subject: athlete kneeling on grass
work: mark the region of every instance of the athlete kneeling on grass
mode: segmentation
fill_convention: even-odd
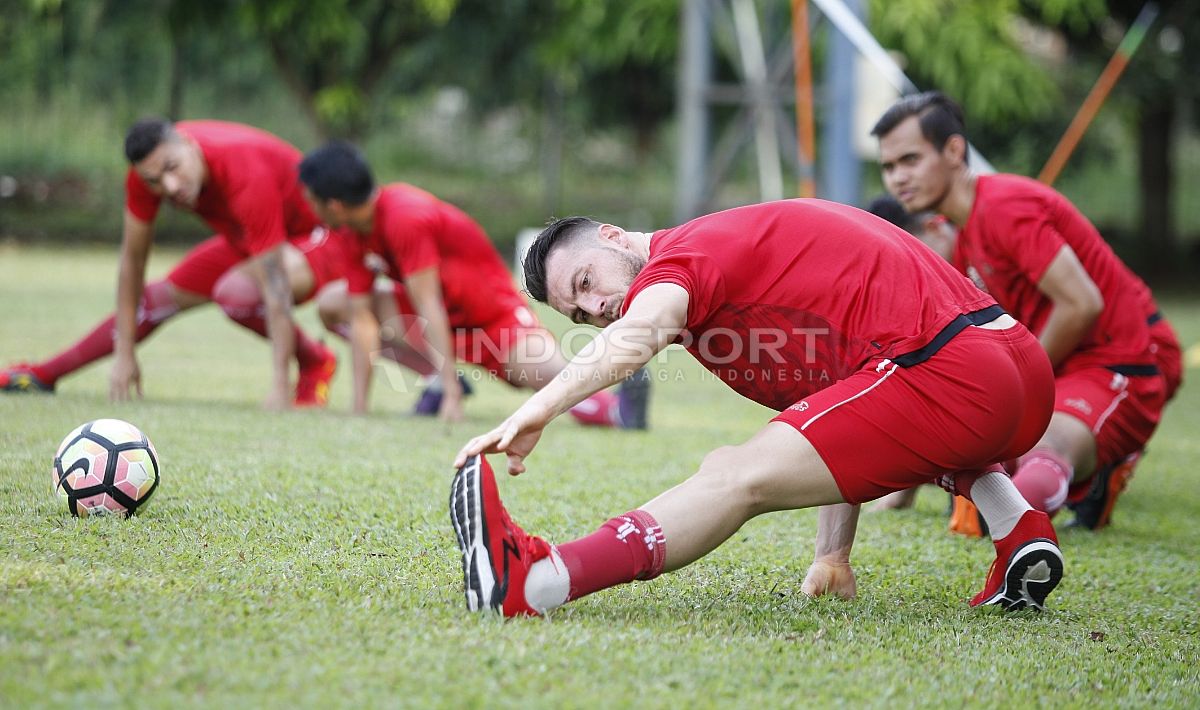
[[[1032,179],[1006,174],[976,175],[970,168],[962,109],[939,91],[903,97],[883,114],[871,132],[879,138],[881,171],[885,186],[909,212],[936,210],[959,227],[950,258],[958,269],[978,275],[992,296],[1038,336],[1055,370],[1056,401],[1050,425],[1038,444],[1013,465],[1013,482],[1033,507],[1052,515],[1066,504],[1075,508],[1077,524],[1094,529],[1109,525],[1114,502],[1132,475],[1135,462],[1160,421],[1163,406],[1181,383],[1180,347],[1171,326],[1163,319],[1148,287],[1116,255],[1089,220],[1062,195]]]
[[[109,354],[115,355],[110,378],[110,398],[121,401],[142,393],[141,373],[135,346],[176,314],[209,302],[216,302],[229,318],[271,342],[273,375],[265,404],[266,408],[325,406],[337,362],[333,352],[304,333],[292,319],[292,307],[306,301],[334,277],[344,259],[342,242],[321,228],[302,196],[296,167],[301,152],[278,137],[246,125],[210,120],[173,123],[152,117],[135,122],[125,137],[128,166],[116,312],[63,352],[37,363],[20,363],[0,370],[0,392],[53,391],[59,379]],[[196,246],[161,280],[145,284],[145,270],[154,239],[154,223],[163,201],[198,216],[217,233]],[[290,359],[299,364],[294,394],[289,394]]]
[[[1039,609],[1062,577],[1063,561],[1048,516],[1029,507],[997,464],[1031,448],[1048,425],[1054,397],[1052,370],[1037,340],[984,293],[903,230],[856,208],[818,200],[790,200],[718,212],[669,230],[640,234],[580,217],[555,222],[537,238],[524,264],[529,292],[566,315],[603,329],[555,381],[534,395],[499,427],[466,443],[457,458],[450,508],[463,558],[467,604],[471,610],[494,609],[507,615],[538,614],[600,589],[680,568],[709,553],[754,516],[771,511],[821,506],[814,561],[801,588],[806,594],[852,597],[857,590],[849,559],[860,503],[931,480],[974,499],[994,535],[997,558],[972,605]],[[508,517],[483,454],[503,451],[511,474],[521,473],[546,424],[589,394],[629,373],[674,341],[682,343],[704,365],[742,395],[781,412],[747,443],[718,449],[706,456],[696,474],[637,509],[611,519],[590,536],[557,547],[526,533]]]
[[[353,349],[354,411],[366,412],[370,380],[370,353],[384,345],[383,353],[425,376],[437,376],[438,384],[426,390],[414,412],[454,421],[461,419],[464,388],[456,372],[457,360],[479,365],[514,386],[539,389],[553,380],[566,364],[552,335],[539,323],[483,229],[463,211],[414,186],[400,183],[377,186],[365,157],[350,143],[335,140],[307,154],[298,168],[306,196],[315,212],[341,235],[348,246],[343,281],[329,285],[318,297],[320,313],[328,329],[350,340]],[[646,373],[638,373],[638,380],[618,394],[597,393],[571,413],[584,424],[637,429],[646,428]],[[393,280],[382,292],[375,289],[376,273],[367,263],[373,258],[382,264],[384,273]]]

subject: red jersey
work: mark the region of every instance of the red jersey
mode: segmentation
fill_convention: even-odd
[[[387,277],[401,282],[411,274],[432,267],[437,267],[445,305],[452,327],[479,326],[510,314],[514,307],[527,306],[499,254],[480,226],[461,210],[414,186],[398,183],[381,187],[375,206],[373,230],[368,236],[345,230],[351,245],[346,272],[349,294],[370,293],[376,275],[367,262],[368,254],[373,253],[382,259]]]
[[[907,232],[874,215],[845,205],[815,199],[797,199],[738,208],[698,218],[679,227],[655,232],[650,242],[650,259],[632,283],[623,303],[624,310],[645,287],[658,283],[676,283],[690,294],[686,330],[679,341],[708,369],[744,396],[779,411],[862,368],[872,357],[894,358],[921,350],[958,316],[995,306],[995,301]]]
[[[208,177],[199,194],[193,211],[240,253],[250,257],[263,253],[284,242],[289,236],[306,235],[320,224],[304,199],[297,170],[302,156],[296,148],[269,133],[241,124],[206,120],[202,121],[183,121],[175,124],[177,131],[197,141],[207,166]],[[126,178],[126,208],[139,219],[150,223],[156,217],[162,198],[151,192],[131,167]]]
[[[1089,367],[1153,365],[1147,319],[1154,305],[1145,284],[1117,257],[1092,224],[1062,195],[1035,180],[1013,175],[986,175],[978,177],[975,199],[969,219],[961,231],[956,248],[956,263],[967,263],[975,268],[996,300],[1033,332],[1040,335],[1054,303],[1038,289],[1038,283],[1063,246],[1070,246],[1105,300],[1103,311],[1075,349],[1057,368],[1059,375]]]

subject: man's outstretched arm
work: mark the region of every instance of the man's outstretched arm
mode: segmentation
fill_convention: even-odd
[[[123,238],[120,252],[114,339],[114,360],[110,375],[110,399],[120,401],[129,399],[129,390],[132,385],[138,397],[142,396],[141,376],[135,353],[138,309],[144,290],[146,266],[153,239],[153,224],[142,220],[126,210],[123,220]]]
[[[504,452],[509,455],[508,473],[515,475],[524,471],[523,459],[532,451],[544,427],[555,418],[598,391],[625,379],[678,337],[685,330],[689,297],[686,290],[676,284],[663,283],[650,286],[637,295],[624,316],[603,329],[586,348],[580,351],[552,382],[537,392],[497,428],[468,442],[460,451],[455,461],[455,467],[461,467],[469,456],[482,453]]]
[[[294,326],[292,319],[293,295],[288,276],[283,265],[282,250],[280,246],[253,258],[250,263],[250,272],[256,281],[262,295],[266,313],[266,328],[272,347],[273,377],[266,404],[267,408],[273,410],[284,409],[289,406],[289,367],[295,351]]]

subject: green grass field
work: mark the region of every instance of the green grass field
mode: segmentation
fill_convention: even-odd
[[[861,597],[851,602],[806,599],[798,588],[812,553],[815,512],[780,513],[754,520],[713,555],[678,573],[594,595],[540,621],[470,617],[463,609],[459,559],[446,511],[451,457],[465,439],[490,427],[520,401],[520,393],[485,382],[468,405],[468,421],[453,428],[403,415],[415,397],[395,370],[377,377],[373,416],[349,416],[349,372],[339,373],[330,410],[270,415],[259,410],[268,368],[267,346],[208,308],[167,323],[140,351],[147,399],[118,406],[106,402],[107,360],[61,382],[57,396],[0,396],[0,706],[289,707],[649,707],[908,706],[1195,707],[1200,694],[1200,553],[1199,394],[1187,387],[1171,408],[1109,530],[1062,533],[1068,573],[1045,614],[1001,615],[967,608],[992,559],[991,545],[946,534],[943,493],[926,490],[913,511],[863,515],[855,555]],[[689,475],[710,448],[747,439],[770,415],[702,374],[684,353],[675,352],[661,366],[649,434],[585,430],[565,421],[551,427],[524,477],[500,482],[515,519],[555,541],[577,537]],[[53,251],[0,245],[0,362],[47,354],[75,338],[112,307],[116,247]],[[163,464],[162,484],[147,508],[133,520],[73,519],[51,492],[49,466],[59,439],[83,421],[108,416],[130,419],[154,439]],[[1200,302],[1163,304],[1187,345],[1200,339]],[[153,265],[160,274],[178,252],[157,252]],[[298,316],[315,330],[311,305]]]

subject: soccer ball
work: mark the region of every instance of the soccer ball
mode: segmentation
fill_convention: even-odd
[[[149,499],[159,483],[159,467],[157,453],[147,437],[133,425],[118,419],[99,419],[82,425],[67,435],[60,445],[53,461],[52,474],[56,493],[66,504],[73,515],[83,517],[94,515],[118,515],[124,517],[132,514]]]

